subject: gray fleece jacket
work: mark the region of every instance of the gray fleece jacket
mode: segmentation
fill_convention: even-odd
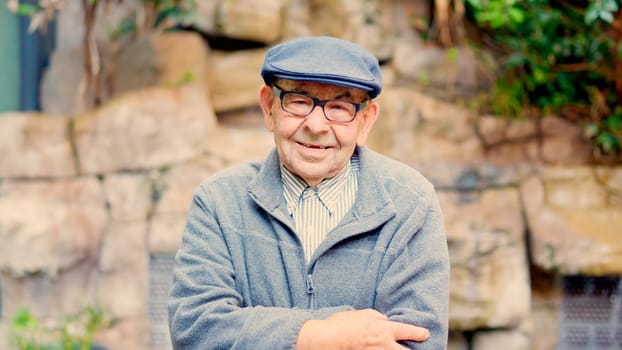
[[[202,182],[195,192],[181,244],[175,258],[174,281],[169,293],[168,303],[171,338],[175,349],[294,349],[296,338],[303,323],[310,319],[323,319],[339,311],[373,308],[395,320],[428,328],[432,334],[426,342],[403,344],[415,349],[446,349],[448,325],[449,261],[443,219],[433,187],[423,176],[411,168],[365,148],[359,148],[360,165],[359,188],[354,206],[314,253],[307,264],[283,195],[278,156],[274,150],[263,163],[243,165],[224,170]]]

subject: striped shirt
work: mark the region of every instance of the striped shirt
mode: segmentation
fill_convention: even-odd
[[[348,164],[335,176],[329,179],[325,179],[316,186],[308,186],[305,181],[293,174],[281,164],[281,177],[284,189],[284,194],[288,207],[288,211],[294,222],[296,231],[302,243],[307,263],[313,253],[331,230],[337,225],[354,203],[358,186],[359,160],[356,152]]]

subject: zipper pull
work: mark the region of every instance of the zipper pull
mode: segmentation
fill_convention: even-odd
[[[313,294],[314,292],[314,288],[312,279],[312,275],[308,274],[310,275],[307,275],[306,286],[307,284],[307,293],[309,294]]]

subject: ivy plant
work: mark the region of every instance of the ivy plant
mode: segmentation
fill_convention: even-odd
[[[517,116],[536,112],[540,115],[554,113],[580,124],[585,129],[585,135],[593,140],[596,154],[614,158],[619,162],[622,158],[622,88],[622,27],[621,0],[591,0],[580,2],[572,2],[556,0],[466,0],[466,17],[475,25],[482,37],[496,53],[500,63],[495,89],[488,95],[487,104],[492,111],[502,115]]]
[[[20,350],[93,350],[97,348],[93,343],[93,338],[97,332],[106,327],[107,321],[101,308],[97,307],[89,306],[77,313],[66,317],[60,323],[51,322],[50,324],[42,322],[37,318],[26,308],[20,308],[11,321],[11,337],[15,347]]]

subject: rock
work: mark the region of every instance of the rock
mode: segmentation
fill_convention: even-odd
[[[589,163],[592,158],[592,145],[583,135],[582,131],[577,125],[558,117],[552,116],[542,118],[542,124],[541,126],[544,136],[542,147],[542,157],[544,161],[550,164],[563,164],[568,165],[585,164]]]
[[[105,201],[100,183],[93,177],[71,179],[61,179],[53,182],[45,181],[9,181],[3,182],[0,194],[0,270],[9,271],[16,276],[40,273],[54,277],[60,272],[98,255],[99,246],[106,229],[108,218]]]
[[[506,130],[508,127],[509,121],[500,117],[492,115],[486,115],[478,117],[476,126],[479,134],[482,138],[482,140],[486,145],[490,145],[497,144],[505,140],[506,140]]]
[[[101,76],[98,84],[103,102],[121,94],[153,86],[176,87],[187,84],[201,85],[205,90],[205,77],[207,73],[207,61],[208,53],[207,46],[198,34],[189,32],[168,32],[166,33],[151,33],[139,36],[124,47],[115,42],[105,42],[100,45]],[[81,46],[59,47],[53,53],[50,65],[45,72],[41,86],[41,108],[44,113],[52,115],[77,115],[90,108],[93,102],[91,96],[85,99],[81,95],[80,88],[83,83],[83,52]]]
[[[105,349],[121,349],[144,350],[153,350],[152,340],[150,337],[151,325],[148,319],[144,317],[129,317],[124,319],[115,320],[114,326],[103,330],[97,333],[94,340],[96,344],[100,345]]]
[[[539,273],[532,273],[532,302],[531,313],[528,322],[532,324],[532,350],[545,350],[556,349],[558,344],[560,332],[560,319],[562,316],[562,294],[558,287],[561,283],[560,278],[556,276],[556,278],[549,278],[550,280],[543,283]]]
[[[310,25],[312,20],[309,8],[308,0],[289,0],[284,7],[282,19],[283,23],[283,40],[304,36],[311,36],[312,34]]]
[[[210,57],[210,68],[207,80],[210,87],[210,96],[215,112],[218,113],[242,108],[258,106],[259,88],[264,84],[260,74],[261,69],[266,51],[265,49],[256,49],[231,52],[213,51]]]
[[[508,188],[473,192],[439,192],[439,200],[444,213],[452,267],[451,276],[450,325],[451,329],[470,330],[485,328],[516,327],[529,314],[530,296],[529,276],[527,268],[524,227],[518,193],[515,189]]]
[[[546,168],[540,176],[535,175],[524,181],[521,187],[521,191],[525,205],[527,221],[531,232],[531,243],[532,259],[535,265],[547,271],[554,271],[558,273],[595,275],[622,274],[622,241],[619,236],[622,225],[622,211],[619,206],[609,206],[605,200],[603,188],[598,189],[588,175],[591,170],[571,171],[566,169]]]
[[[392,2],[374,0],[370,1],[364,0],[321,0],[313,1],[310,7],[310,19],[308,23],[311,32],[315,35],[328,35],[346,39],[357,43],[366,48],[380,60],[384,61],[389,59],[393,52],[393,47],[396,36],[395,20],[394,15],[404,13],[395,9]],[[394,24],[390,26],[382,26],[388,23]]]
[[[483,190],[493,187],[499,187],[518,186],[523,178],[534,171],[532,164],[518,164],[510,166],[503,166],[492,163],[484,162],[473,162],[447,161],[440,159],[407,163],[419,171],[439,189],[448,189],[464,191]]]
[[[380,150],[384,153],[399,160],[409,163],[425,162],[436,160],[468,162],[483,160],[483,151],[480,142],[476,135],[472,126],[473,120],[473,114],[468,111],[421,94],[411,87],[400,87],[398,88],[386,88],[377,100],[380,106],[380,115],[369,136],[368,145],[372,148]]]
[[[607,203],[607,187],[600,183],[594,175],[595,168],[573,166],[555,167],[551,166],[542,169],[545,191],[547,205],[554,208],[570,208],[578,210],[584,209],[605,207]]]
[[[121,319],[133,317],[148,317],[148,305],[146,301],[149,297],[149,255],[147,247],[147,226],[145,222],[137,222],[135,223],[116,223],[110,226],[107,234],[103,239],[98,268],[98,274],[95,284],[97,292],[97,298],[106,312],[108,317],[112,319]]]
[[[275,147],[273,134],[266,131],[263,127],[259,128],[238,129],[236,128],[222,127],[221,131],[209,146],[209,151],[212,155],[221,157],[228,166],[254,161],[262,161],[267,157],[269,152]],[[223,144],[228,144],[232,147],[222,147]]]
[[[114,59],[114,71],[112,77],[114,84],[114,95],[152,86],[176,87],[187,84],[193,84],[205,87],[205,78],[208,68],[208,50],[207,45],[199,35],[194,32],[176,32],[152,33],[141,36],[120,52],[118,57]]]
[[[0,115],[0,129],[3,133],[0,142],[0,177],[9,178],[69,177],[77,174],[70,140],[69,121],[67,117],[50,118],[44,115],[32,113],[6,113]]]
[[[450,331],[448,339],[447,350],[467,350],[469,349],[469,345],[467,340],[464,334]]]
[[[249,0],[238,0],[234,2],[228,1],[197,1],[198,20],[194,21],[193,26],[203,33],[241,39],[251,40],[260,42],[269,43],[275,42],[281,35],[282,20],[281,15],[285,2],[281,0],[273,1]]]
[[[148,241],[149,245],[149,250],[152,254],[157,253],[175,253],[179,247],[189,208],[191,204],[194,192],[202,181],[217,171],[225,167],[223,160],[215,156],[206,156],[172,168],[158,180],[159,199],[157,203],[151,223]]]
[[[59,328],[73,315],[84,313],[88,307],[96,307],[98,302],[96,297],[93,282],[96,271],[97,262],[90,257],[80,263],[67,268],[55,276],[51,276],[45,273],[35,273],[24,276],[17,276],[2,273],[4,292],[4,297],[11,302],[6,304],[2,321],[10,327],[9,331],[15,331],[9,323],[18,313],[20,309],[25,308],[39,321],[41,326]],[[0,323],[0,345],[4,345],[2,341],[11,339],[2,334],[2,326]],[[15,349],[12,347],[1,347],[5,349]]]
[[[509,330],[499,330],[482,332],[478,332],[474,335],[472,348],[478,350],[489,350],[498,349],[501,344],[505,350],[532,350],[531,341],[529,335],[519,330],[513,329]],[[538,342],[537,338],[534,342]]]
[[[142,174],[137,174],[119,173],[106,176],[103,181],[106,197],[110,207],[110,213],[112,222],[118,223],[139,222],[144,222],[152,209],[152,182],[150,178]]]
[[[425,47],[409,41],[399,41],[394,48],[392,66],[400,78],[411,81],[419,82],[424,84],[429,83],[429,72],[432,67],[445,59],[445,50],[434,47]]]
[[[82,173],[89,174],[99,174],[117,171],[148,169],[168,166],[199,156],[206,148],[208,139],[215,134],[216,120],[207,100],[203,89],[193,86],[184,86],[176,89],[154,87],[122,96],[93,111],[77,117],[75,121],[75,140]]]

